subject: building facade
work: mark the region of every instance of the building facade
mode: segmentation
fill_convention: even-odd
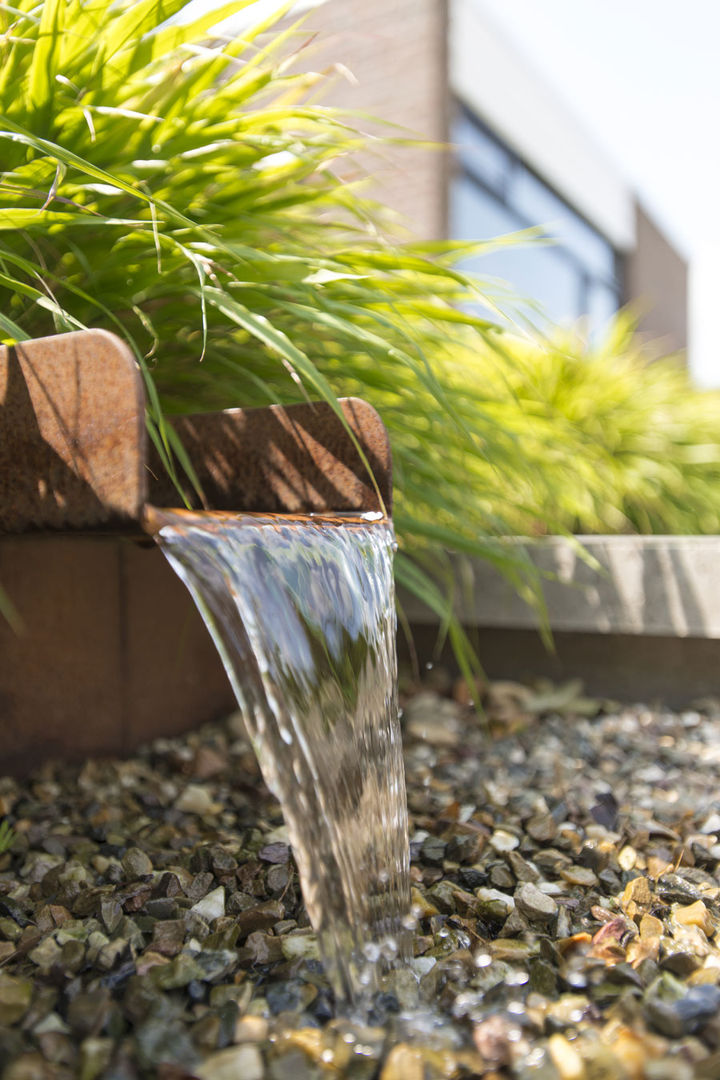
[[[617,308],[631,301],[639,314],[639,330],[658,341],[665,352],[684,349],[687,343],[687,267],[612,163],[573,115],[572,109],[549,90],[495,26],[480,0],[362,0],[326,0],[310,11],[305,28],[309,44],[299,64],[337,73],[325,101],[378,117],[405,130],[401,133],[437,144],[437,149],[384,147],[363,164],[373,176],[373,194],[404,217],[412,231],[426,238],[486,239],[524,229],[540,229],[553,243],[525,245],[484,254],[469,264],[480,276],[507,282],[513,292],[539,303],[542,314],[529,303],[524,312],[537,325],[544,321],[576,323],[581,317],[591,330],[599,330]],[[382,132],[363,118],[358,123]]]

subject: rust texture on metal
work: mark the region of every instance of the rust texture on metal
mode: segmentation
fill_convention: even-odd
[[[344,424],[327,403],[311,403],[253,409],[235,409],[172,419],[173,424],[197,472],[207,509],[286,513],[306,513],[330,511],[390,511],[392,495],[391,458],[387,433],[376,411],[362,399],[340,399],[341,410],[361,447],[377,484],[377,491],[369,472]],[[158,462],[151,460],[150,502],[158,507],[177,504],[177,493]],[[201,505],[193,491],[186,492],[192,505]]]
[[[0,532],[12,534],[45,529],[142,528],[145,505],[176,506],[182,501],[153,448],[149,454],[144,419],[145,401],[141,375],[126,344],[106,331],[81,331],[0,348]],[[361,399],[348,398],[339,403],[356,443],[332,407],[322,402],[244,410],[240,409],[175,418],[173,424],[197,473],[203,493],[202,501],[188,488],[189,504],[217,510],[289,513],[391,511],[391,457],[386,430],[375,410]]]
[[[154,543],[111,534],[47,532],[0,538],[0,577],[22,620],[25,632],[18,633],[2,618],[0,626],[0,773],[23,775],[48,758],[81,759],[88,755],[127,753],[152,738],[175,735],[231,712],[235,699],[218,654],[188,592]]]
[[[113,526],[137,520],[145,499],[146,442],[143,389],[134,359],[126,345],[111,333],[96,330],[75,332],[27,342],[11,347],[0,347],[0,532],[15,533],[40,529],[90,528]]]
[[[148,455],[142,377],[126,346],[112,334],[92,330],[0,348],[0,535],[0,579],[25,627],[19,635],[0,617],[0,765],[3,772],[26,772],[48,757],[127,752],[152,737],[178,733],[229,711],[235,699],[219,657],[187,590],[142,530],[157,527],[165,507],[179,506],[180,498],[161,467]],[[325,404],[231,411],[179,419],[174,422],[202,483],[206,505],[216,511],[299,514],[391,511],[391,463],[386,431],[374,410],[361,400],[349,399],[340,403],[379,485],[379,497],[362,458],[337,415]]]

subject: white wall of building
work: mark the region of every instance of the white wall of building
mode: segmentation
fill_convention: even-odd
[[[635,238],[633,192],[567,107],[529,67],[493,23],[481,0],[450,0],[449,74],[452,91],[500,136],[536,171],[621,251],[632,248]]]

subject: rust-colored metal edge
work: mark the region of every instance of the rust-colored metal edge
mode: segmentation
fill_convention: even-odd
[[[259,526],[305,525],[320,528],[327,526],[342,526],[349,529],[389,522],[389,518],[380,512],[302,513],[274,513],[262,511],[205,511],[155,507],[147,503],[144,509],[142,524],[145,531],[151,536],[155,536],[165,527],[202,525],[205,529],[238,522]]]
[[[148,440],[145,424],[145,397],[141,373],[127,345],[109,331],[94,330],[73,332],[0,348],[0,534],[79,530],[141,532],[145,506],[177,506],[183,500]],[[200,479],[201,497],[187,483],[186,503],[198,509],[296,514],[376,511],[389,515],[392,501],[391,457],[387,433],[375,409],[359,398],[340,399],[346,425],[328,403],[307,403],[177,417],[171,421]]]
[[[322,402],[226,411],[173,418],[173,425],[196,469],[202,492],[202,498],[186,484],[185,499],[194,508],[300,514],[345,511],[391,513],[392,499],[392,470],[390,446],[386,430],[374,408],[359,398],[340,399],[341,410],[366,459],[367,466],[346,427],[329,404]],[[156,506],[168,506],[178,502],[178,493],[155,455],[150,458],[149,502]]]
[[[129,348],[116,336],[101,329],[69,333],[0,347],[0,532],[13,534],[39,529],[89,529],[127,525],[137,521],[146,500],[146,451],[145,402],[140,374]]]

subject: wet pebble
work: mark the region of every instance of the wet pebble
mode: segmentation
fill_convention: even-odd
[[[532,925],[549,926],[556,922],[558,915],[558,904],[552,897],[547,895],[531,882],[525,882],[516,889],[514,896],[515,903],[518,909],[528,920]]]
[[[661,1033],[677,1038],[694,1033],[717,1014],[720,1009],[720,987],[706,984],[691,987],[686,993],[674,1000],[664,1000],[659,996],[649,996],[645,1006],[645,1013],[652,1026]]]
[[[440,838],[430,835],[424,839],[420,851],[420,855],[423,862],[431,866],[442,866],[448,844]]]
[[[220,886],[209,893],[195,903],[190,910],[207,921],[210,922],[221,917],[225,914],[225,888]]]
[[[382,979],[372,1005],[375,1028],[361,1030],[340,1019],[298,889],[296,871],[275,801],[263,787],[242,726],[234,721],[158,742],[128,761],[46,766],[37,779],[0,788],[19,841],[0,860],[0,1067],[3,1080],[139,1079],[180,1080],[209,1077],[303,1078],[342,1075],[354,1080],[487,1076],[529,1080],[686,1080],[719,1076],[720,1014],[720,821],[713,783],[720,735],[720,709],[686,723],[682,715],[642,706],[589,713],[581,700],[572,720],[546,705],[563,697],[547,686],[523,693],[512,683],[492,693],[492,736],[464,703],[429,689],[406,725],[406,760],[413,843],[413,960]],[[549,711],[530,712],[541,701]]]
[[[189,814],[204,815],[214,813],[221,808],[213,799],[209,790],[203,786],[189,783],[182,791],[174,803],[176,809]]]
[[[153,865],[148,855],[143,851],[136,847],[130,847],[123,856],[121,862],[123,868],[129,879],[135,879],[151,874],[153,870]]]

